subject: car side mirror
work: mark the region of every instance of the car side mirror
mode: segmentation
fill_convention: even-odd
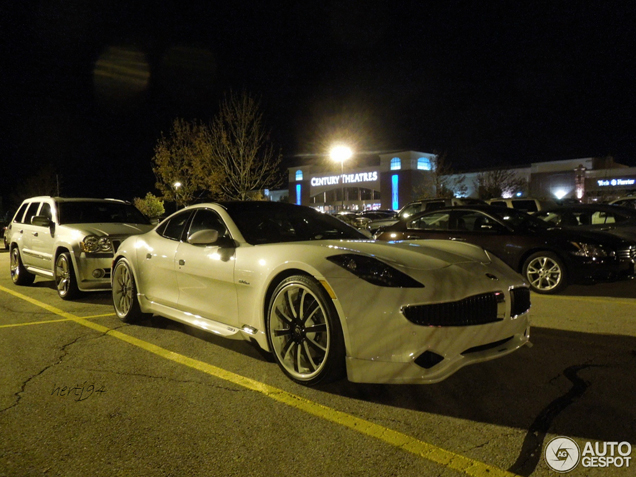
[[[39,226],[48,227],[50,226],[52,222],[51,221],[48,217],[44,216],[33,216],[31,219],[31,224],[34,225]]]
[[[187,242],[193,245],[215,245],[219,238],[219,231],[212,229],[204,229],[194,233],[188,237]]]

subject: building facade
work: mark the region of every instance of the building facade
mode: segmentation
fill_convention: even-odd
[[[289,168],[289,201],[296,204],[310,206],[331,213],[343,210],[393,209],[397,210],[417,198],[436,196],[438,182],[435,170],[435,154],[412,151],[400,151],[369,156],[351,163],[309,163]],[[543,199],[575,199],[587,202],[598,200],[607,200],[636,193],[636,168],[616,163],[612,158],[581,158],[559,161],[537,162],[529,165],[504,168],[520,179],[525,186],[503,191],[506,197],[525,196]],[[470,171],[443,177],[446,184],[457,186],[456,197],[479,197],[479,181],[495,170],[491,170]]]

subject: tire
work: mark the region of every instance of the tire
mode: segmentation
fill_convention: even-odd
[[[567,285],[567,276],[565,267],[562,261],[556,254],[546,251],[533,253],[525,262],[523,266],[523,275],[530,285],[532,290],[538,293],[545,294],[552,294],[557,293],[564,289]]]
[[[76,298],[80,295],[75,272],[70,254],[67,252],[59,254],[56,259],[54,277],[57,290],[59,297],[64,300],[72,300]]]
[[[113,305],[116,313],[120,320],[126,323],[132,323],[137,322],[150,315],[142,312],[140,306],[137,295],[137,288],[133,272],[131,266],[125,259],[121,259],[116,264],[113,270],[113,282],[112,291]]]
[[[343,378],[345,374],[345,348],[343,334],[340,322],[332,301],[322,286],[313,278],[302,275],[287,277],[276,288],[270,301],[266,318],[267,338],[275,360],[286,375],[297,383],[309,386],[326,383]]]
[[[35,275],[27,271],[22,262],[18,246],[16,245],[10,250],[10,273],[13,283],[22,286],[32,285],[35,279]]]

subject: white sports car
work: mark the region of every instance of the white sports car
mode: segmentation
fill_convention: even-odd
[[[439,240],[395,243],[375,242],[339,220],[306,207],[273,202],[234,202],[202,204],[179,210],[148,233],[127,238],[118,249],[113,261],[112,288],[115,312],[124,322],[133,322],[152,312],[227,338],[250,340],[272,355],[286,376],[301,384],[313,385],[347,376],[350,381],[374,383],[431,383],[443,380],[463,366],[507,355],[529,342],[530,291],[521,277],[500,260],[474,245]]]

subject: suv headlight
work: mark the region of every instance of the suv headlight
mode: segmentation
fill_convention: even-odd
[[[83,252],[90,253],[101,253],[114,252],[110,241],[107,237],[100,237],[93,235],[87,235],[80,243],[80,247]]]
[[[350,272],[360,278],[374,285],[385,287],[395,287],[422,288],[425,286],[402,272],[375,258],[356,254],[344,254],[328,257],[326,259]]]
[[[575,249],[576,250],[571,253],[576,256],[591,258],[602,258],[606,257],[611,254],[600,246],[579,242],[571,242]]]

